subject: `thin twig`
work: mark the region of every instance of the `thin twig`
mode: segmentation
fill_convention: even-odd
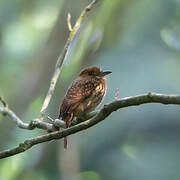
[[[92,1],[82,12],[78,19],[77,20],[73,28],[71,27],[70,20],[70,13],[68,16],[68,26],[71,30],[69,36],[62,52],[59,56],[56,64],[54,73],[51,80],[49,89],[44,101],[42,107],[40,111],[41,116],[38,118],[31,120],[30,123],[24,123],[12,110],[8,108],[8,105],[3,98],[0,97],[0,103],[1,101],[4,107],[1,107],[0,105],[0,113],[9,117],[15,122],[18,127],[24,129],[31,130],[35,128],[38,128],[46,130],[49,132],[51,132],[57,130],[56,128],[56,124],[59,127],[64,127],[65,125],[63,121],[59,120],[55,120],[54,123],[55,124],[48,123],[41,121],[44,119],[43,115],[44,115],[47,108],[49,104],[55,89],[56,84],[61,70],[62,65],[66,55],[68,49],[76,34],[79,29],[83,19],[85,15],[93,6],[96,1]]]
[[[6,109],[7,107],[8,109],[8,105],[6,101],[1,97],[0,96],[0,101]]]
[[[119,94],[119,89],[117,88],[115,92],[115,95],[114,100],[118,100]]]
[[[23,152],[27,150],[33,146],[44,142],[50,141],[54,139],[62,139],[62,138],[67,136],[73,134],[91,127],[100,122],[110,115],[113,112],[119,109],[131,106],[137,106],[142,104],[151,103],[172,104],[180,105],[180,95],[169,95],[153,93],[147,93],[149,94],[138,95],[140,96],[129,97],[123,98],[106,105],[98,112],[97,112],[95,116],[90,119],[83,122],[60,132],[58,131],[50,133],[44,135],[29,139],[20,144],[16,147],[11,149],[5,150],[0,152],[0,159],[3,158],[9,157]]]
[[[71,29],[69,36],[63,50],[58,59],[55,67],[55,71],[53,75],[51,80],[49,89],[46,96],[41,109],[40,112],[41,116],[40,119],[43,120],[43,115],[44,115],[47,108],[50,102],[55,89],[56,84],[59,77],[60,71],[61,73],[61,68],[66,55],[68,49],[76,34],[79,29],[83,19],[87,12],[92,8],[96,1],[97,0],[93,0],[82,12],[78,19],[77,20],[73,28],[71,27],[70,26],[70,22],[68,22],[68,28]]]
[[[70,32],[73,30],[71,23],[71,15],[72,14],[68,13],[67,18],[67,22],[68,28]]]
[[[42,122],[38,119],[34,119],[30,121],[32,122],[28,123],[25,123],[11,110],[9,108],[3,107],[0,106],[0,113],[3,113],[1,114],[6,115],[14,121],[18,127],[23,129],[32,130],[36,128],[43,129],[49,131],[53,131],[54,129],[53,124],[48,123],[44,122]]]

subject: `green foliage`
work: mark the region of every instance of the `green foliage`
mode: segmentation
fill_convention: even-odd
[[[38,117],[40,111],[43,101],[43,97],[40,96],[33,101],[31,103],[29,106],[28,110],[26,114],[25,118],[29,118],[27,119],[28,121],[36,117]]]
[[[15,179],[13,178],[17,176],[18,176],[21,171],[22,170],[24,161],[22,157],[20,156],[22,155],[19,155],[15,156],[11,158],[6,159],[1,161],[0,166],[1,171],[0,175],[0,179],[11,180]]]
[[[101,180],[101,179],[100,175],[96,172],[92,171],[88,171],[86,172],[82,172],[78,175],[77,179],[86,180]]]
[[[27,174],[22,176],[24,177],[21,179],[30,180],[34,179],[43,180],[49,180],[49,179],[46,174],[43,174],[45,173],[40,171],[38,172],[33,171],[29,171],[25,173]]]
[[[174,22],[170,24],[166,27],[161,30],[161,36],[163,40],[168,46],[177,50],[180,50],[180,25],[179,21],[178,23],[176,22]]]
[[[121,151],[125,153],[128,157],[136,159],[134,158],[136,158],[137,150],[135,149],[136,148],[128,144],[124,144],[126,145],[123,145],[120,147]]]

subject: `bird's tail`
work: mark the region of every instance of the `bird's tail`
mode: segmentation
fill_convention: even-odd
[[[67,137],[64,137],[64,149],[67,149]],[[70,127],[69,126],[69,122],[70,122],[69,118],[67,119],[66,120],[66,128]]]
[[[64,137],[64,149],[67,149],[67,137]]]
[[[66,127],[64,128],[68,128],[70,124],[71,120],[72,122],[73,117],[73,113],[72,113],[68,115],[67,115],[65,119],[63,118],[61,113],[60,113],[58,118],[60,119],[64,119],[65,123],[66,123]],[[67,137],[64,137],[64,149],[67,149]]]
[[[67,149],[67,137],[64,137],[64,149]],[[60,112],[58,118],[59,120],[62,119],[62,114]],[[66,129],[68,126],[66,122],[66,124]]]

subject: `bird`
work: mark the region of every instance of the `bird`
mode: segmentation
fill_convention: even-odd
[[[86,114],[91,112],[100,104],[102,100],[105,95],[107,87],[107,84],[105,76],[111,73],[111,71],[104,71],[100,68],[95,66],[91,66],[84,69],[80,71],[79,75],[73,80],[70,86],[69,86],[60,106],[59,116],[58,119],[64,120],[65,124],[65,128],[69,127],[74,117],[82,119]],[[67,137],[64,137],[64,148],[67,149]]]

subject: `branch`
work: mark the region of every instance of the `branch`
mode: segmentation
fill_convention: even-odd
[[[8,105],[6,101],[1,97],[0,96],[0,101],[6,109],[7,107],[8,109]]]
[[[55,126],[54,128],[53,124],[48,123],[40,121],[39,119],[34,119],[29,123],[25,123],[11,110],[9,108],[3,107],[0,106],[0,113],[2,113],[5,117],[6,115],[14,121],[19,128],[25,129],[32,130],[36,128],[38,128],[49,131],[50,133],[50,131],[54,131],[55,130]]]
[[[72,29],[70,21],[71,18],[70,14],[68,14],[67,19],[67,23],[69,31],[70,31],[69,36],[63,50],[58,59],[56,65],[54,73],[51,80],[49,89],[45,98],[44,102],[40,111],[41,117],[40,119],[43,120],[43,115],[44,115],[47,108],[50,102],[55,89],[56,84],[60,73],[61,72],[61,68],[65,58],[68,49],[76,34],[79,29],[83,19],[87,12],[90,11],[93,6],[96,2],[96,0],[93,0],[82,12],[78,19],[77,20],[73,28]]]
[[[54,73],[51,80],[49,89],[45,98],[42,106],[40,112],[40,118],[37,118],[30,121],[30,123],[24,123],[13,111],[8,108],[8,104],[0,97],[0,101],[3,105],[3,107],[0,106],[0,113],[9,117],[15,122],[18,127],[23,129],[32,130],[36,128],[38,128],[46,130],[49,132],[51,132],[57,130],[56,128],[56,124],[61,127],[63,127],[65,126],[63,121],[57,120],[53,124],[44,122],[43,121],[46,109],[47,109],[50,102],[55,89],[56,84],[60,73],[61,72],[61,68],[63,63],[68,49],[76,34],[79,29],[83,19],[86,14],[93,6],[96,2],[96,0],[93,0],[87,7],[86,6],[77,20],[73,28],[71,27],[71,23],[70,21],[71,17],[69,13],[67,19],[67,24],[70,32],[66,43],[62,52],[59,56],[56,64]]]
[[[74,30],[73,29],[71,23],[71,15],[72,14],[68,13],[67,18],[67,22],[68,28],[70,32]]]
[[[150,93],[146,94],[132,97],[128,97],[117,100],[109,104],[105,105],[104,106],[99,112],[97,112],[95,116],[90,119],[80,123],[74,126],[64,130],[60,132],[60,131],[53,132],[48,134],[29,139],[20,144],[17,147],[3,151],[0,152],[0,159],[12,156],[23,152],[35,145],[38,144],[56,139],[61,139],[66,136],[73,134],[91,127],[95,125],[103,120],[107,117],[113,112],[119,109],[131,106],[135,106],[148,103],[174,104],[179,105],[180,105],[180,95],[169,95],[153,93]]]
[[[83,19],[86,14],[93,6],[96,2],[96,0],[93,0],[87,7],[86,6],[77,20],[73,28],[72,29],[71,22],[71,18],[70,14],[68,14],[67,21],[68,28],[70,32],[66,43],[62,52],[59,56],[56,63],[55,70],[50,83],[50,86],[40,111],[40,118],[33,119],[30,123],[24,123],[13,111],[8,108],[8,104],[0,97],[0,102],[2,103],[3,107],[0,106],[0,113],[2,113],[5,117],[6,115],[9,117],[15,122],[18,127],[24,129],[33,130],[34,128],[38,128],[46,130],[50,132],[57,130],[56,125],[61,126],[59,127],[64,127],[64,122],[59,120],[55,120],[53,124],[44,122],[43,121],[46,109],[47,109],[50,102],[55,89],[55,88],[61,69],[63,63],[68,49],[76,34],[79,29]],[[22,152],[26,150],[26,141],[24,145],[22,144],[18,147],[14,149],[10,150],[10,154],[16,154],[20,152]]]

